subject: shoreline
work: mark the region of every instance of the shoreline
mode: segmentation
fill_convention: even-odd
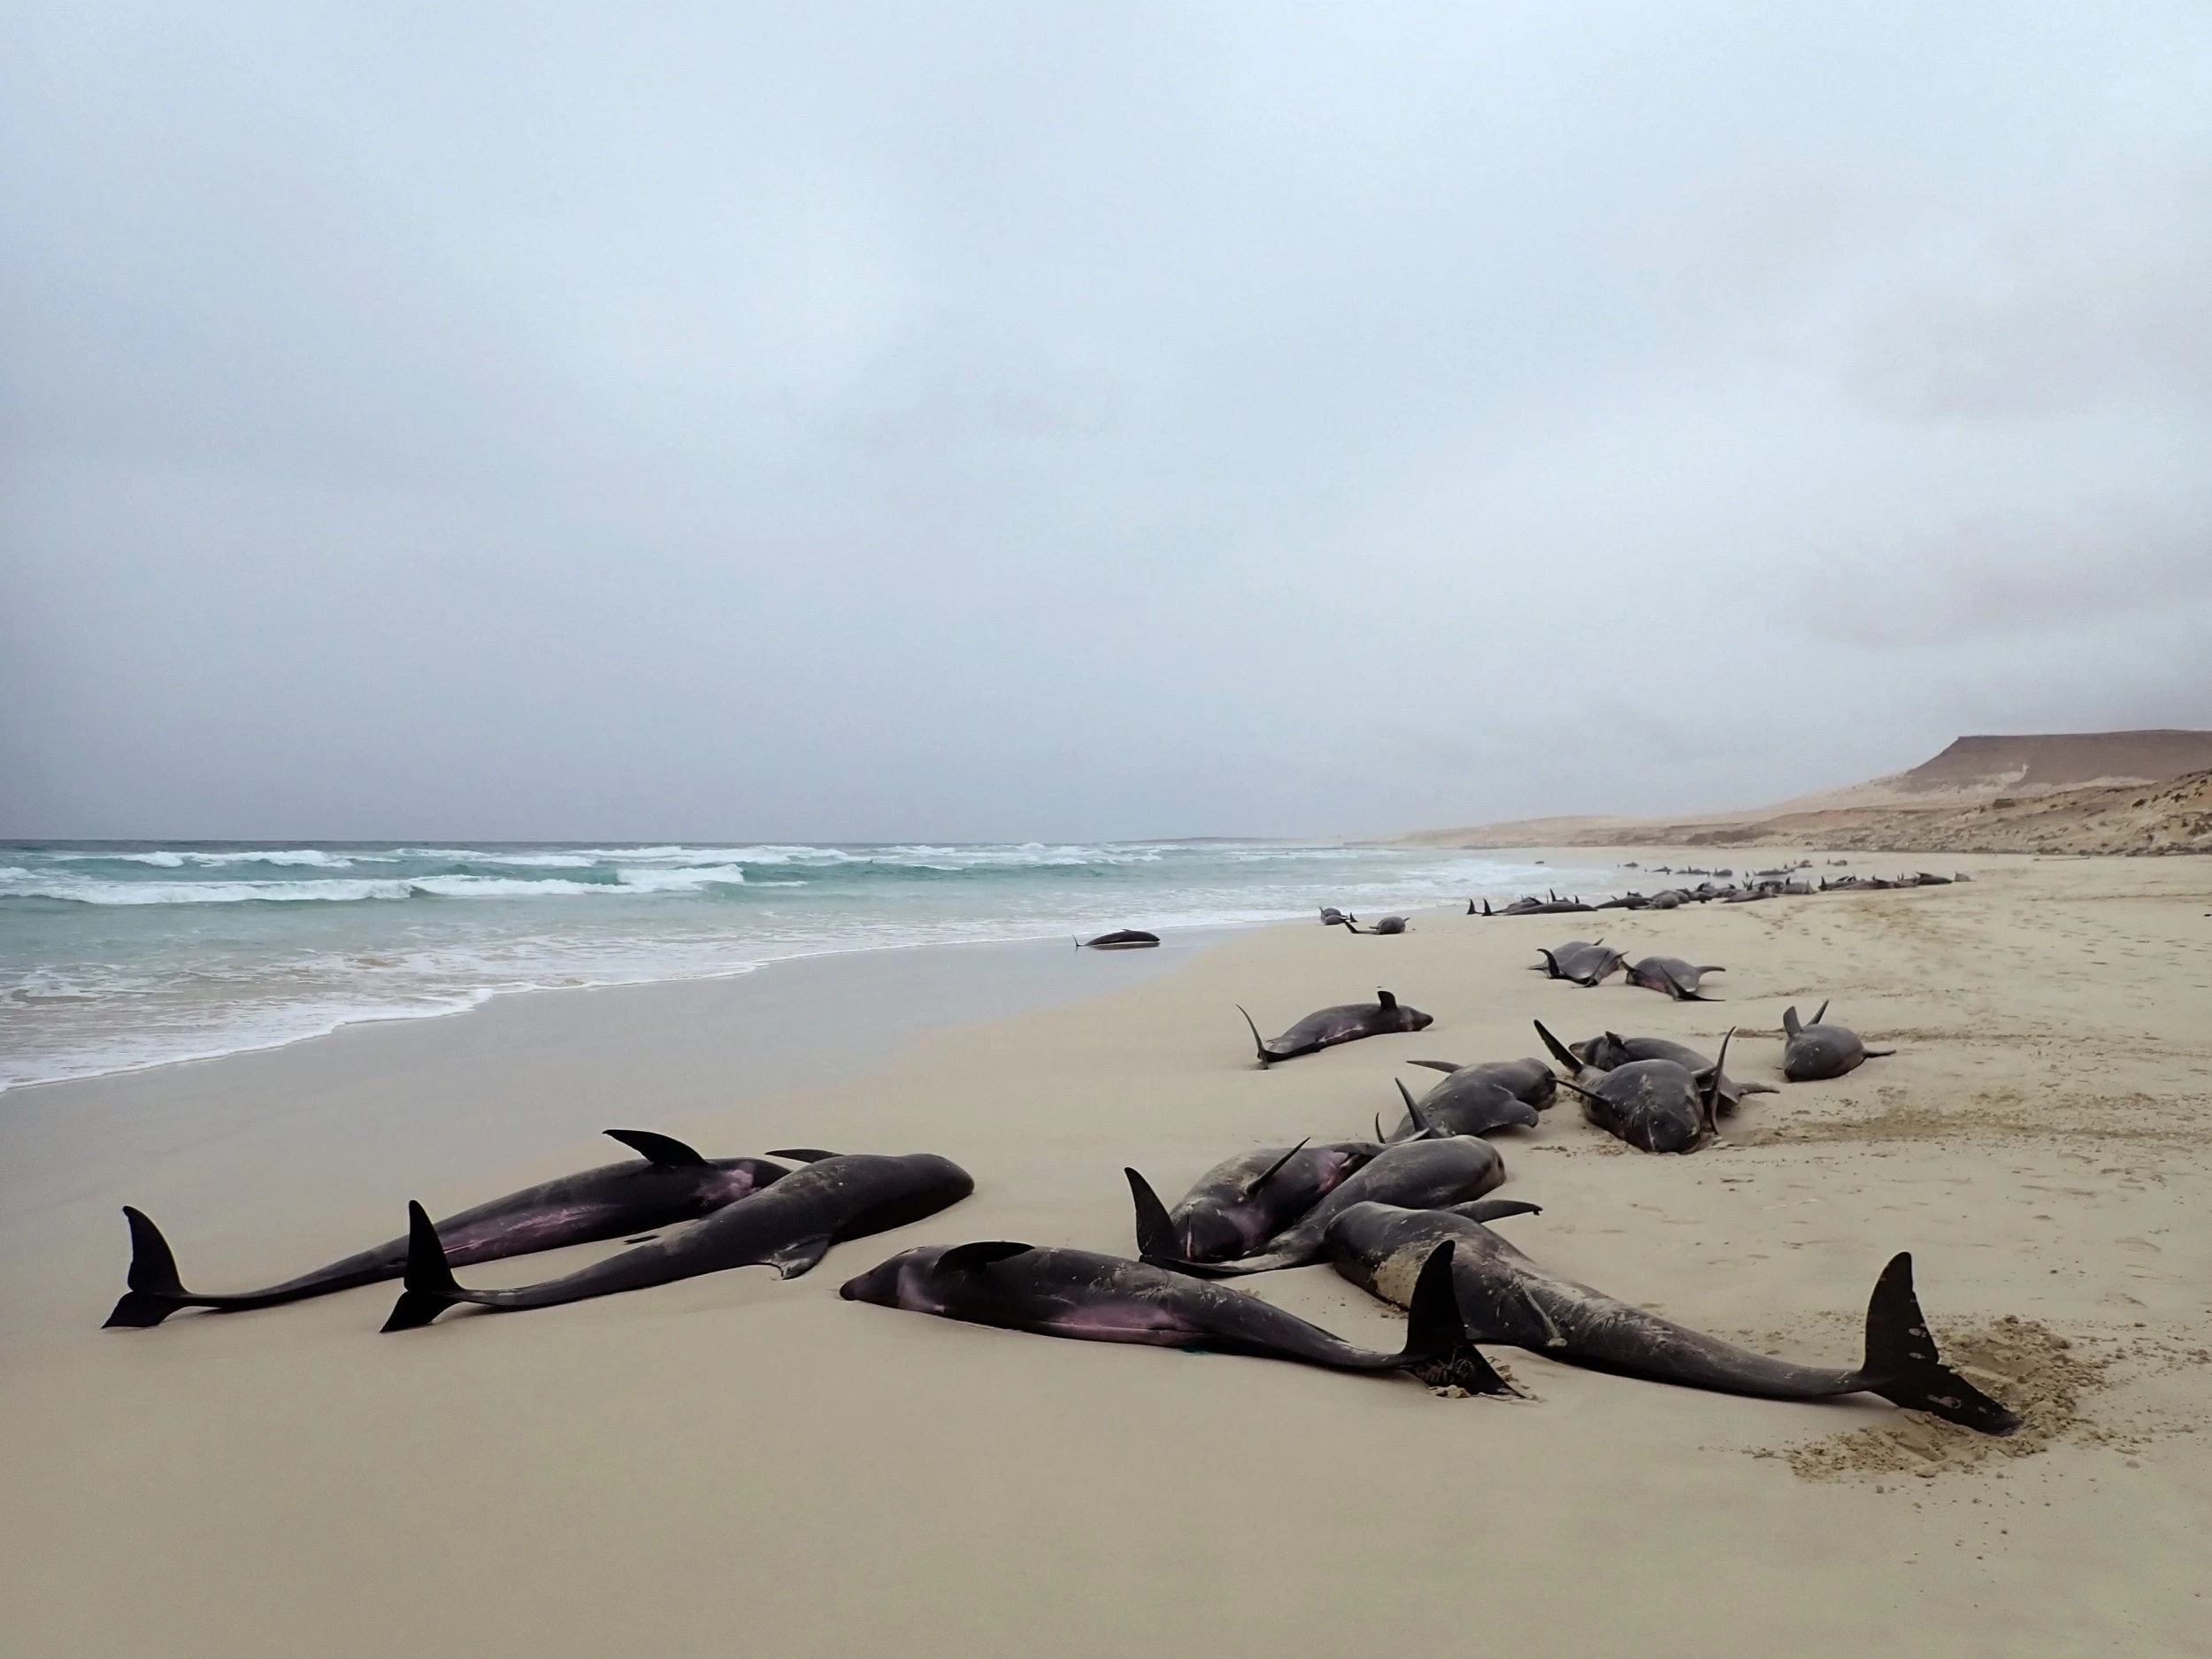
[[[0,1612],[28,1651],[242,1659],[466,1651],[495,1659],[742,1639],[764,1656],[1124,1655],[1161,1638],[1226,1659],[1302,1659],[1382,1640],[1670,1659],[1711,1654],[1717,1573],[1736,1643],[1855,1659],[1874,1647],[2017,1654],[2188,1651],[2200,1633],[2212,1401],[2212,1107],[2203,1025],[2212,880],[2185,861],[1974,857],[1970,885],[1672,911],[1485,919],[1427,910],[1399,938],[1291,924],[1126,956],[1018,946],[994,976],[948,955],[872,952],[727,979],[498,999],[474,1018],[358,1026],[313,1044],[39,1090],[49,1108],[4,1122],[0,1359],[12,1380],[0,1448],[17,1499],[0,1517]],[[1816,1363],[1855,1363],[1859,1314],[1883,1261],[1909,1248],[1932,1329],[2038,1424],[2032,1439],[1962,1450],[1876,1400],[1792,1405],[1636,1382],[1492,1348],[1529,1399],[1443,1401],[1414,1385],[1240,1358],[1056,1340],[841,1302],[839,1283],[912,1243],[1001,1238],[1128,1253],[1127,1164],[1167,1193],[1246,1148],[1362,1133],[1417,1058],[1499,1059],[1534,1051],[1533,1018],[1571,1039],[1609,1025],[1711,1046],[1732,1025],[1731,1074],[1778,1084],[1690,1158],[1628,1153],[1556,1104],[1538,1128],[1500,1135],[1509,1196],[1544,1206],[1501,1227],[1546,1266],[1715,1334]],[[426,1331],[378,1336],[390,1286],[138,1333],[97,1331],[127,1259],[117,1202],[142,1203],[168,1231],[189,1284],[248,1285],[389,1236],[404,1197],[461,1203],[588,1163],[607,1123],[663,1128],[717,1156],[786,1144],[944,1152],[975,1173],[975,1196],[928,1223],[845,1245],[795,1280],[744,1270],[519,1317],[456,1314]],[[1526,971],[1534,951],[1600,919],[1612,943],[1728,964],[1712,1004],[1558,984]],[[1381,984],[1437,1017],[1434,1026],[1258,1070],[1234,1003],[1268,1029]],[[1830,1084],[1780,1085],[1771,1025],[1784,1005],[1825,997],[1888,1057]],[[1367,1347],[1397,1347],[1403,1322],[1323,1267],[1245,1281],[1256,1293]],[[593,1258],[594,1246],[464,1271],[474,1283],[525,1283]],[[2074,1356],[2067,1399],[2017,1362],[2047,1335]]]

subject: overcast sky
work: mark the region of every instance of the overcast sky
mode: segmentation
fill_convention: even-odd
[[[1375,831],[1545,812],[1743,805],[1912,765],[1961,732],[2212,725],[2212,7],[2177,4],[1048,6],[175,5],[0,6],[0,833],[80,835],[999,839]]]

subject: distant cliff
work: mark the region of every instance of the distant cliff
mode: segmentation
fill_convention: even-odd
[[[2097,733],[1962,736],[1929,761],[1903,772],[1761,809],[1668,818],[1616,817],[1537,819],[1415,834],[1407,840],[1425,844],[1475,847],[1657,845],[1732,846],[1759,843],[1896,851],[2024,851],[2083,854],[2212,852],[2212,732],[2156,730]]]

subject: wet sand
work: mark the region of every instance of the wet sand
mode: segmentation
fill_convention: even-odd
[[[731,1647],[763,1655],[1317,1655],[1384,1644],[1562,1655],[2203,1653],[2212,1487],[2212,862],[1978,857],[1970,885],[1654,914],[1510,918],[1423,914],[1397,939],[1294,926],[1148,954],[902,952],[786,965],[735,981],[513,997],[451,1020],[354,1029],[281,1051],[0,1095],[2,1629],[25,1654],[196,1655],[552,1655]],[[838,1301],[837,1285],[908,1243],[1000,1237],[1127,1251],[1126,1162],[1169,1194],[1238,1149],[1363,1133],[1411,1058],[1492,1059],[1536,1053],[1532,1017],[1572,1039],[1609,1027],[1711,1044],[1740,1025],[1731,1072],[1779,1084],[1781,1009],[1833,997],[1835,1015],[1897,1056],[1747,1102],[1722,1146],[1681,1159],[1628,1153],[1557,1105],[1537,1131],[1501,1135],[1512,1195],[1547,1208],[1500,1226],[1543,1263],[1690,1324],[1814,1363],[1854,1363],[1865,1295],[1891,1253],[1909,1248],[1938,1340],[2032,1420],[2018,1442],[1975,1442],[1868,1399],[1819,1406],[1740,1400],[1586,1373],[1496,1348],[1527,1401],[1441,1400],[1410,1381],[982,1330]],[[449,1208],[606,1157],[603,1125],[662,1128],[721,1155],[787,1144],[947,1153],[977,1175],[973,1200],[913,1229],[844,1246],[796,1281],[748,1269],[629,1296],[380,1337],[391,1287],[133,1333],[96,1329],[123,1281],[122,1202],[164,1223],[191,1285],[230,1288],[282,1276],[394,1233],[406,1196]],[[1234,1002],[1270,1030],[1381,985],[1438,1017],[1433,1027],[1257,1071]],[[1613,945],[1728,964],[1705,1005],[1540,979],[1533,947],[1603,933]],[[1248,1282],[1353,1340],[1394,1348],[1403,1324],[1323,1268]],[[588,1259],[595,1248],[497,1264],[464,1278],[522,1283]]]

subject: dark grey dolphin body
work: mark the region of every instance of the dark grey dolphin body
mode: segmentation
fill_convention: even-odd
[[[1433,1386],[1455,1386],[1473,1394],[1511,1392],[1464,1337],[1451,1278],[1449,1245],[1417,1273],[1408,1294],[1410,1312],[1405,1348],[1395,1356],[1363,1349],[1252,1294],[1146,1264],[1080,1250],[1034,1247],[1010,1240],[909,1249],[842,1285],[841,1298],[979,1325],[1071,1339],[1229,1353],[1286,1360],[1352,1372],[1408,1371]]]
[[[1338,1214],[1353,1204],[1375,1201],[1417,1208],[1438,1207],[1478,1199],[1506,1179],[1502,1158],[1487,1142],[1466,1136],[1413,1141],[1388,1147],[1327,1194],[1295,1225],[1277,1234],[1264,1254],[1228,1262],[1198,1263],[1150,1254],[1144,1258],[1156,1265],[1210,1278],[1235,1277],[1299,1266],[1324,1259],[1327,1230]],[[1496,1216],[1532,1212],[1533,1206],[1501,1200],[1488,1208]]]
[[[1695,1150],[1717,1133],[1719,1079],[1723,1072],[1728,1042],[1724,1039],[1719,1062],[1701,1075],[1677,1060],[1660,1058],[1631,1060],[1605,1071],[1585,1066],[1578,1078],[1563,1083],[1583,1098],[1586,1119],[1630,1145],[1654,1153],[1686,1153]],[[1537,1030],[1558,1051],[1557,1040],[1538,1022]]]
[[[1457,1210],[1421,1211],[1367,1202],[1341,1212],[1329,1234],[1331,1260],[1340,1275],[1384,1299],[1405,1306],[1421,1273],[1444,1243],[1453,1244],[1452,1278],[1467,1336],[1475,1342],[1513,1345],[1558,1361],[1632,1377],[1755,1397],[1810,1401],[1865,1392],[1985,1433],[2008,1435],[2020,1425],[2016,1415],[1944,1366],[1913,1291],[1910,1256],[1900,1253],[1886,1267],[1869,1302],[1864,1361],[1855,1370],[1813,1367],[1763,1356],[1684,1326],[1548,1271],[1480,1222]]]
[[[1746,1094],[1779,1093],[1772,1086],[1761,1083],[1739,1083],[1717,1070],[1715,1063],[1691,1048],[1663,1038],[1646,1037],[1624,1038],[1609,1030],[1598,1037],[1571,1044],[1562,1044],[1540,1021],[1535,1023],[1538,1033],[1561,1064],[1580,1080],[1583,1071],[1608,1071],[1634,1060],[1671,1059],[1691,1071],[1701,1083],[1709,1072],[1717,1076],[1717,1115],[1725,1116],[1736,1111]]]
[[[1540,1112],[1549,1108],[1555,1098],[1556,1079],[1549,1066],[1541,1059],[1530,1057],[1515,1060],[1464,1064],[1438,1060],[1409,1060],[1406,1064],[1447,1073],[1448,1082],[1462,1079],[1495,1083]]]
[[[773,1265],[787,1279],[811,1269],[835,1242],[889,1230],[934,1215],[972,1193],[973,1180],[959,1165],[934,1154],[826,1156],[741,1205],[728,1206],[688,1226],[557,1279],[513,1289],[472,1290],[455,1282],[435,1227],[419,1204],[411,1204],[411,1233],[403,1292],[383,1328],[388,1332],[426,1325],[453,1304],[466,1302],[499,1310],[540,1308],[641,1288],[747,1265]]]
[[[1219,1164],[1203,1176],[1171,1210],[1164,1207],[1144,1178],[1131,1170],[1129,1177],[1138,1214],[1137,1240],[1142,1256],[1208,1262],[1251,1255],[1313,1208],[1315,1204],[1381,1151],[1379,1143],[1357,1141],[1256,1151]]]
[[[1157,947],[1161,941],[1156,934],[1141,930],[1124,929],[1078,941],[1079,947],[1106,950],[1131,949]]]
[[[1417,1102],[1402,1080],[1396,1084],[1405,1105],[1406,1117],[1386,1139],[1394,1144],[1425,1136],[1481,1136],[1506,1127],[1535,1127],[1539,1121],[1538,1110],[1496,1079],[1454,1072]]]
[[[1626,979],[1629,984],[1663,993],[1675,1000],[1710,1001],[1700,994],[1700,982],[1704,975],[1726,971],[1718,965],[1698,965],[1671,956],[1650,956],[1627,967]]]
[[[1541,969],[1549,978],[1565,979],[1593,987],[1624,964],[1623,954],[1604,946],[1601,941],[1573,941],[1555,949],[1539,949],[1544,961]]]
[[[1786,1010],[1783,1022],[1786,1036],[1782,1071],[1789,1081],[1820,1080],[1839,1077],[1856,1068],[1868,1057],[1888,1057],[1894,1050],[1868,1050],[1856,1033],[1846,1027],[1823,1023],[1828,1005],[1824,1001],[1810,1023],[1801,1023],[1794,1005]]]
[[[1394,915],[1385,917],[1366,927],[1358,926],[1356,917],[1346,917],[1344,924],[1348,933],[1377,935],[1387,935],[1402,934],[1408,931],[1408,921],[1406,918]]]
[[[710,1160],[679,1141],[647,1131],[611,1130],[604,1133],[643,1155],[643,1160],[601,1166],[508,1194],[455,1215],[438,1224],[453,1263],[466,1264],[632,1234],[701,1217],[772,1186],[789,1173],[779,1165],[748,1157]],[[153,1222],[136,1209],[125,1207],[134,1245],[127,1291],[104,1324],[110,1327],[149,1328],[188,1306],[228,1312],[277,1305],[399,1278],[406,1266],[409,1241],[403,1237],[257,1292],[198,1294],[183,1287],[171,1248]]]
[[[1262,1040],[1249,1013],[1239,1007],[1252,1032],[1261,1067],[1330,1047],[1376,1035],[1420,1031],[1433,1023],[1432,1016],[1399,1002],[1391,991],[1380,990],[1376,1002],[1333,1006],[1306,1016],[1273,1041]]]

